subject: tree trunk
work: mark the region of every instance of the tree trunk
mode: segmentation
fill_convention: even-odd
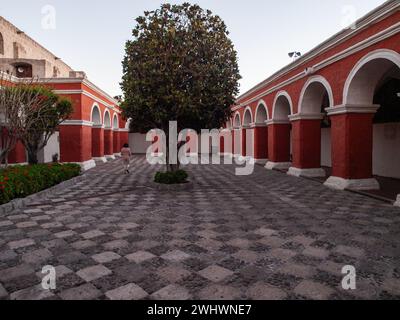
[[[30,145],[25,149],[27,149],[28,157],[28,163],[31,165],[38,164],[38,155],[37,157],[38,151],[38,146],[36,145]]]

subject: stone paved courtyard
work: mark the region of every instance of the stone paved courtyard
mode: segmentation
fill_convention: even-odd
[[[135,157],[131,175],[122,175],[119,160],[102,165],[86,173],[82,182],[41,202],[0,218],[0,299],[377,299],[400,299],[400,209],[357,194],[330,190],[316,182],[287,176],[279,172],[270,172],[258,165],[252,176],[236,177],[233,166],[204,165],[189,168],[194,188],[174,192],[158,191],[150,182],[157,168],[148,165],[143,157]],[[357,291],[344,291],[341,287],[341,268],[346,265],[354,265],[357,269]],[[54,265],[57,271],[57,290],[49,292],[41,289],[41,268],[46,265]]]

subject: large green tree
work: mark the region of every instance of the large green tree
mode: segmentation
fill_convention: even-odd
[[[133,30],[133,40],[126,42],[126,53],[123,63],[123,79],[121,85],[124,95],[122,106],[125,117],[131,119],[131,130],[145,132],[151,129],[161,129],[168,134],[169,121],[178,121],[178,130],[188,128],[196,130],[219,128],[224,125],[231,115],[231,108],[238,93],[240,76],[237,60],[237,55],[232,42],[228,37],[229,33],[225,24],[221,18],[198,6],[185,3],[181,5],[164,4],[158,9],[144,14],[136,19],[137,23]]]

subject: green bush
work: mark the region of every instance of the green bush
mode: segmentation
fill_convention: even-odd
[[[77,176],[81,173],[81,167],[76,164],[55,164],[40,164],[29,166],[14,166],[0,171],[0,204],[5,204],[16,198],[23,198],[46,189]]]
[[[156,176],[155,177],[155,181],[156,183],[165,184],[180,184],[187,183],[188,175],[184,170],[177,170],[179,171],[169,172],[157,172]]]

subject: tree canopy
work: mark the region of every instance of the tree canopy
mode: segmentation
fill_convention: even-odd
[[[221,128],[231,116],[231,108],[238,93],[240,76],[237,60],[237,55],[232,42],[228,37],[229,33],[225,24],[220,17],[196,5],[185,3],[180,5],[163,4],[158,10],[146,12],[136,19],[137,23],[133,30],[133,39],[126,42],[126,53],[123,63],[123,77],[121,86],[125,96],[121,106],[126,118],[131,118],[131,130],[143,132],[156,128],[167,130],[169,121],[178,121],[178,129],[190,128],[195,130]]]

